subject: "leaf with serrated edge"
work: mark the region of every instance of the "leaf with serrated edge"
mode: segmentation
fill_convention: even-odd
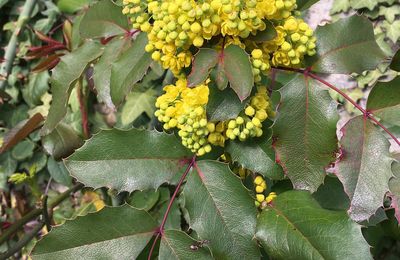
[[[52,100],[52,104],[50,108],[49,113],[41,133],[42,135],[46,135],[53,131],[56,126],[64,117],[67,111],[69,96],[77,79],[82,75],[88,65],[102,54],[103,50],[102,46],[98,43],[92,41],[88,41],[80,47],[72,52],[62,57],[60,62],[53,71],[51,80]]]
[[[219,56],[218,52],[216,50],[207,48],[202,48],[195,54],[194,58],[191,72],[188,76],[187,81],[188,79],[188,85],[189,87],[193,87],[202,83],[207,79],[209,75],[212,68],[217,64]]]
[[[360,73],[366,70],[373,70],[380,64],[385,57],[385,55],[376,43],[372,24],[367,18],[358,16],[351,17],[342,19],[334,23],[323,26],[316,29],[315,33],[317,40],[316,44],[317,56],[311,59],[311,66],[313,71],[323,73],[327,73],[348,74],[353,72]]]
[[[246,103],[240,101],[240,100],[232,89],[227,88],[222,91],[216,88],[214,84],[210,82],[210,90],[209,99],[206,110],[208,119],[210,121],[223,121],[236,118],[243,109]]]
[[[120,259],[133,259],[137,257],[145,247],[152,237],[157,226],[155,222],[147,212],[126,205],[119,207],[107,207],[98,212],[79,217],[73,220],[69,220],[63,225],[56,227],[41,240],[37,244],[32,253],[33,259],[115,259],[116,256]]]
[[[254,83],[254,78],[250,61],[248,54],[240,47],[236,45],[230,45],[226,47],[223,53],[223,58],[222,60],[226,76],[229,80],[230,86],[236,93],[241,101],[245,100],[250,94]]]
[[[367,110],[375,115],[385,122],[394,125],[400,125],[400,77],[398,77],[393,80],[389,82],[380,82],[374,86],[370,93],[368,97],[367,106]]]
[[[186,166],[187,158],[191,157],[190,152],[182,146],[179,139],[175,136],[161,132],[145,130],[132,129],[127,131],[115,129],[111,130],[104,130],[87,141],[84,146],[76,151],[73,155],[66,159],[65,163],[72,176],[76,178],[82,183],[93,188],[108,187],[120,191],[129,191],[151,189],[157,189],[161,184],[175,181],[177,173],[182,172]]]
[[[383,205],[383,200],[385,195],[389,190],[388,184],[389,180],[392,176],[391,167],[393,160],[390,156],[389,151],[390,143],[382,133],[367,119],[361,116],[352,119],[341,129],[343,136],[340,142],[341,145],[342,157],[336,164],[335,169],[336,174],[342,183],[346,192],[350,199],[350,206],[349,213],[351,218],[356,221],[361,221],[366,220],[375,213],[377,209]]]
[[[155,110],[156,92],[154,89],[149,89],[144,92],[138,92],[134,91],[129,94],[126,99],[126,102],[122,110],[121,115],[121,120],[124,125],[128,125],[140,116],[144,111],[151,118]]]
[[[308,191],[289,191],[278,195],[274,202],[264,210],[258,218],[256,238],[259,240],[269,256],[276,259],[372,259],[370,253],[369,246],[362,236],[361,226],[350,220],[344,211],[333,211],[322,209]]]
[[[159,255],[159,259],[166,259],[189,260],[195,259],[198,260],[213,259],[210,252],[207,247],[207,244],[198,246],[200,242],[196,241],[185,233],[181,231],[177,230],[166,230],[161,238],[161,241]],[[191,249],[191,246],[197,246],[197,249]]]
[[[87,12],[84,16],[79,26],[79,31],[81,36],[85,38],[91,38],[108,37],[120,34],[126,33],[129,29],[128,20],[126,16],[122,14],[122,8],[118,6],[109,0],[102,0],[90,7]]]
[[[254,201],[249,194],[248,190],[243,186],[239,178],[229,170],[228,165],[214,161],[200,161],[195,165],[194,170],[189,175],[184,189],[185,203],[190,221],[189,222],[191,228],[196,231],[200,239],[211,241],[208,245],[215,259],[260,259],[260,253],[256,243],[253,239],[255,231],[256,219],[256,209],[254,205]]]
[[[147,52],[144,49],[148,41],[146,33],[140,33],[132,44],[132,45],[124,54],[120,59],[112,63],[111,78],[111,95],[112,101],[115,105],[119,105],[123,101],[125,97],[129,92],[135,83],[141,80],[147,71],[149,67],[152,62],[151,55]]]
[[[296,189],[305,189],[314,192],[323,182],[325,175],[325,169],[329,164],[335,160],[335,153],[337,149],[336,124],[338,120],[337,105],[330,96],[327,90],[322,88],[319,83],[312,79],[302,75],[298,75],[278,91],[281,93],[281,100],[278,117],[273,127],[273,132],[276,139],[275,145],[277,161],[282,165],[284,170]]]

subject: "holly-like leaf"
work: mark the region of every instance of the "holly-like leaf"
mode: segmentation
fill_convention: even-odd
[[[99,60],[94,66],[93,80],[95,88],[96,88],[99,100],[105,103],[110,109],[115,109],[114,105],[111,98],[111,88],[110,83],[112,63],[119,59],[124,54],[127,49],[131,47],[132,43],[131,39],[127,38],[122,39],[115,39],[108,43],[105,49],[103,54]]]
[[[273,40],[277,35],[277,33],[274,26],[271,21],[267,20],[265,21],[264,21],[266,25],[266,29],[262,31],[258,31],[255,35],[250,35],[247,39],[257,42],[261,42]]]
[[[108,187],[120,191],[129,191],[149,189],[155,189],[165,182],[176,182],[174,178],[177,173],[182,172],[186,165],[186,158],[192,155],[181,145],[180,141],[176,136],[154,131],[132,129],[128,131],[115,129],[111,130],[104,130],[87,141],[85,145],[68,158],[65,163],[72,176],[76,178],[87,186],[95,188],[104,187]]]
[[[353,16],[348,18],[342,19],[334,23],[317,28],[315,32],[317,40],[317,55],[311,61],[312,70],[317,72],[324,73],[348,74],[353,72],[360,73],[366,70],[373,70],[380,64],[385,57],[385,55],[376,43],[372,24],[367,18],[359,16]]]
[[[275,152],[272,147],[271,139],[265,138],[253,138],[243,142],[235,141],[231,141],[226,145],[226,150],[230,155],[233,161],[237,162],[245,168],[257,173],[259,173],[266,177],[271,179],[278,180],[283,179],[284,175],[283,172],[282,167],[275,162]]]
[[[393,42],[396,43],[400,38],[400,21],[398,20],[397,20],[392,23],[386,22],[388,21],[383,21],[382,26],[385,29],[387,37]]]
[[[132,45],[124,54],[120,59],[112,63],[111,76],[111,95],[113,103],[117,105],[121,103],[129,92],[135,83],[142,79],[150,65],[152,61],[150,54],[144,50],[145,46],[148,41],[146,33],[140,33],[132,44]]]
[[[284,170],[296,189],[306,189],[314,192],[323,182],[325,175],[325,169],[329,164],[335,160],[335,153],[337,149],[336,124],[338,120],[337,109],[337,105],[331,98],[327,90],[322,88],[319,83],[310,78],[298,74],[294,79],[279,90],[281,94],[281,102],[279,108],[279,114],[273,127],[273,131],[276,141],[274,145],[277,153],[277,160],[282,165]]]
[[[362,116],[358,116],[347,123],[342,129],[343,136],[341,140],[341,145],[342,157],[336,164],[336,173],[350,199],[351,204],[349,211],[350,217],[356,221],[361,221],[366,220],[375,213],[377,209],[383,205],[383,200],[385,195],[389,190],[388,183],[390,178],[392,177],[391,166],[393,159],[390,157],[389,150],[390,143],[382,133],[367,119]]]
[[[48,135],[42,137],[42,143],[43,147],[48,154],[52,156],[57,160],[68,156],[72,154],[74,150],[82,145],[82,140],[70,125],[64,123],[60,123],[54,130],[53,132]]]
[[[189,174],[187,182],[184,189],[185,203],[188,212],[190,227],[195,230],[200,239],[211,241],[208,245],[215,259],[260,259],[260,254],[257,245],[253,239],[255,231],[256,219],[256,210],[254,202],[238,177],[231,172],[226,164],[213,161],[201,161],[196,164],[194,171]]]
[[[80,23],[79,31],[81,36],[85,38],[93,38],[108,37],[125,33],[129,30],[128,20],[126,16],[122,14],[122,8],[118,6],[109,0],[102,0],[90,7],[87,12],[84,16]]]
[[[300,11],[304,11],[308,9],[313,5],[319,1],[320,0],[298,0],[296,1],[297,9]]]
[[[152,117],[155,110],[156,92],[154,89],[149,89],[144,92],[133,91],[127,96],[125,105],[122,110],[121,116],[121,120],[124,125],[127,125],[131,123],[136,119],[143,113],[146,113],[150,117]]]
[[[206,245],[198,246],[200,242],[196,241],[185,233],[181,231],[175,230],[166,230],[161,238],[161,241],[159,255],[159,259],[170,259],[183,260],[202,259],[200,260],[209,259],[213,259],[209,250]],[[191,247],[197,247],[192,249]]]
[[[121,207],[107,207],[98,212],[94,213],[68,221],[63,225],[53,228],[51,232],[38,242],[32,253],[33,259],[112,259],[117,256],[121,259],[135,259],[145,247],[152,237],[156,228],[156,223],[147,212],[126,205]]]
[[[215,82],[216,85],[218,89],[222,91],[223,90],[227,88],[228,84],[228,79],[225,72],[222,60],[221,62],[218,63],[217,66],[212,69],[210,74],[211,82]]]
[[[393,80],[389,82],[380,82],[374,86],[369,95],[366,109],[382,120],[393,125],[400,125],[400,77],[398,77]]]
[[[311,196],[311,194],[305,191],[289,191],[279,195],[261,214],[258,219],[256,237],[260,242],[270,257],[276,259],[372,259],[370,253],[369,246],[363,237],[361,230],[361,226],[355,223],[342,211],[333,211],[322,209],[316,201]]]
[[[332,6],[330,10],[330,15],[335,14],[343,12],[347,12],[349,10],[351,6],[349,0],[335,0],[332,5]]]
[[[26,137],[38,127],[40,123],[42,123],[44,119],[42,115],[38,113],[34,115],[29,119],[22,121],[17,125],[9,131],[6,134],[3,140],[2,144],[0,148],[0,154],[6,151],[15,145]]]
[[[207,109],[206,109],[209,122],[210,121],[224,121],[230,119],[236,118],[243,109],[245,105],[245,102],[241,102],[240,100],[232,89],[228,88],[222,91],[218,90],[213,84],[210,88],[209,101],[207,104]]]
[[[72,183],[72,179],[67,170],[62,162],[58,162],[53,159],[54,158],[49,157],[47,164],[47,169],[51,177],[57,182],[62,184],[66,186],[70,186]]]
[[[398,72],[400,72],[400,48],[396,53],[392,59],[392,61],[390,65],[390,69],[394,70]]]
[[[248,54],[243,49],[236,45],[230,45],[226,47],[223,53],[223,59],[219,62],[223,62],[223,67],[230,84],[230,86],[236,93],[241,101],[245,100],[250,94],[254,83],[254,78],[250,61]]]
[[[74,51],[62,57],[60,63],[55,68],[52,73],[51,86],[53,97],[53,101],[48,116],[42,129],[42,135],[46,135],[52,132],[65,115],[67,111],[69,96],[76,82],[83,73],[88,65],[102,54],[103,50],[100,44],[92,41],[89,41]]]
[[[207,48],[202,48],[195,54],[194,58],[191,72],[188,76],[188,85],[189,87],[193,87],[202,83],[207,79],[210,73],[212,68],[214,68],[217,63],[219,58],[219,54],[216,50]]]
[[[314,199],[318,201],[318,202],[324,209],[337,210],[347,210],[350,206],[350,202],[348,197],[344,190],[343,185],[337,177],[327,175],[324,181],[324,184],[320,186],[318,190],[312,195]]]
[[[400,162],[399,164],[400,155],[398,154],[394,157],[398,160],[392,164],[392,172],[394,176],[390,179],[389,183],[390,195],[392,200],[391,203],[391,207],[394,208],[395,212],[395,216],[398,222],[400,222]]]
[[[376,0],[350,0],[350,3],[353,9],[358,9],[367,8],[372,11],[378,5],[378,1]]]

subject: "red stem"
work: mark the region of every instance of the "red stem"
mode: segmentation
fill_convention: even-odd
[[[79,106],[81,114],[82,126],[83,131],[83,135],[85,139],[88,139],[90,135],[88,121],[88,115],[86,107],[86,103],[84,99],[84,97],[82,93],[82,79],[79,79],[77,91],[77,95],[79,102]]]
[[[169,213],[171,209],[172,205],[176,198],[181,186],[186,178],[190,170],[196,162],[196,156],[193,156],[188,166],[183,174],[180,179],[171,198],[166,211],[163,217],[163,219],[160,225],[156,230],[154,234],[156,235],[156,236],[153,242],[151,249],[149,253],[148,260],[150,260],[152,255],[155,248],[155,246],[159,238],[163,235],[164,229]]]
[[[290,68],[282,67],[278,67],[273,69],[290,71],[299,73],[303,74],[307,77],[308,76],[320,82],[341,95],[342,96],[353,105],[360,111],[361,111],[365,118],[369,118],[370,120],[374,122],[386,132],[400,147],[400,142],[383,124],[378,121],[370,111],[368,111],[362,107],[360,105],[341,90],[336,87],[330,83],[321,78],[315,74],[314,75],[310,69],[311,68],[303,69]]]

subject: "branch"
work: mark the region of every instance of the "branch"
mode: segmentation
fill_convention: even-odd
[[[83,88],[82,77],[78,80],[77,85],[77,97],[79,102],[79,106],[81,114],[82,125],[83,133],[84,138],[87,139],[89,138],[90,134],[88,122],[87,103],[86,98],[87,100],[87,96],[83,94]]]
[[[378,121],[370,111],[368,111],[362,107],[355,101],[345,93],[341,90],[330,83],[321,78],[315,74],[309,69],[298,69],[294,68],[278,67],[273,68],[275,69],[295,72],[303,74],[307,77],[308,76],[318,81],[333,90],[338,93],[358,109],[363,114],[365,118],[368,118],[375,123],[387,133],[397,144],[400,148],[400,142],[394,134],[389,131],[383,124]]]
[[[188,166],[183,174],[180,179],[171,198],[166,211],[163,217],[163,219],[160,225],[156,230],[154,234],[156,235],[155,239],[154,240],[151,249],[149,253],[148,260],[150,260],[154,250],[159,237],[163,235],[165,224],[167,220],[169,213],[171,209],[172,205],[176,198],[181,186],[182,185],[190,170],[196,162],[196,156],[193,156]]]
[[[11,226],[5,230],[3,234],[0,237],[0,245],[7,241],[9,237],[15,233],[18,230],[23,227],[26,223],[35,218],[41,215],[44,209],[38,208],[31,211],[27,214],[18,220]],[[58,197],[47,206],[51,209],[52,209],[57,206],[63,201],[70,196],[70,193],[73,193],[81,189],[84,186],[81,184],[77,184],[58,196]]]
[[[12,67],[16,56],[18,40],[18,37],[29,19],[33,9],[37,1],[38,0],[26,0],[26,1],[16,23],[16,27],[12,35],[6,48],[5,54],[4,58],[6,60],[1,64],[0,69],[0,76],[5,77],[0,82],[0,90],[4,90],[6,83],[8,77],[11,72]]]

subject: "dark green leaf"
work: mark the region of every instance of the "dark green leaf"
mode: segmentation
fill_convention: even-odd
[[[113,3],[111,0],[102,0],[90,7],[87,12],[84,16],[80,24],[79,30],[82,37],[87,38],[93,38],[108,37],[120,34],[126,33],[129,29],[128,20],[127,16],[122,14],[122,8]]]
[[[209,247],[215,259],[260,259],[260,254],[259,250],[253,238],[255,230],[256,220],[256,211],[253,200],[241,182],[239,178],[230,171],[227,165],[213,161],[201,161],[197,163],[194,171],[189,174],[187,182],[184,189],[185,203],[188,213],[190,221],[190,226],[198,235],[200,239],[206,240],[210,240]]]
[[[350,217],[356,221],[361,221],[366,220],[375,213],[377,209],[383,205],[383,199],[385,195],[389,190],[388,183],[390,178],[392,177],[391,166],[393,159],[390,157],[389,150],[390,143],[380,131],[367,119],[362,116],[358,116],[347,123],[342,129],[343,136],[341,140],[341,146],[342,158],[336,164],[336,173],[341,182],[343,183],[344,189],[350,198],[351,204],[349,211]]]
[[[337,110],[337,105],[331,98],[327,90],[323,89],[315,80],[299,75],[279,90],[282,98],[279,108],[279,114],[273,127],[273,131],[276,138],[275,148],[277,153],[277,161],[280,162],[284,170],[293,183],[296,189],[306,189],[314,192],[323,182],[325,175],[325,169],[329,164],[335,160],[335,153],[337,149],[336,124],[338,119]]]
[[[271,139],[263,138],[254,138],[243,142],[235,141],[231,141],[226,145],[226,150],[230,155],[233,161],[237,162],[245,168],[257,173],[259,173],[266,177],[271,179],[278,180],[283,179],[284,175],[283,172],[282,167],[278,165],[275,161],[275,152],[272,147]]]
[[[222,91],[216,88],[214,84],[211,84],[210,89],[209,100],[207,104],[207,116],[209,121],[222,121],[230,119],[236,118],[243,109],[246,103],[242,103],[233,90],[229,88]]]
[[[400,72],[400,48],[396,53],[392,59],[392,61],[390,65],[390,69],[394,70],[398,72]]]
[[[29,75],[29,82],[26,88],[22,89],[22,94],[25,101],[30,107],[34,107],[38,105],[42,104],[41,99],[42,96],[46,93],[49,88],[49,86],[48,82],[50,77],[48,71],[42,71],[44,72],[37,73],[33,73]]]
[[[42,137],[42,144],[47,153],[54,157],[57,160],[68,156],[73,153],[74,150],[82,145],[82,140],[73,129],[71,126],[63,123],[60,123],[54,130],[53,132],[48,135]]]
[[[279,195],[274,201],[274,203],[266,208],[261,214],[258,220],[256,237],[260,242],[271,258],[278,259],[372,259],[369,250],[369,246],[362,236],[361,227],[349,219],[345,212],[322,209],[307,191],[289,191]]]
[[[151,239],[156,228],[156,224],[149,214],[144,211],[125,205],[126,206],[112,208],[112,207],[105,208],[97,213],[93,213],[68,221],[64,224],[58,227],[53,228],[51,232],[38,242],[32,253],[33,259],[112,259],[116,258],[123,259],[135,259],[141,252]]]
[[[49,157],[47,165],[47,169],[51,177],[57,182],[62,184],[66,186],[70,186],[72,183],[72,179],[67,170],[62,162],[56,162],[53,158]]]
[[[324,184],[320,186],[318,190],[312,195],[314,199],[318,201],[322,208],[333,210],[347,210],[350,206],[350,202],[348,197],[344,190],[342,183],[340,182],[338,178],[327,175],[324,181]]]
[[[210,77],[211,81],[214,82],[219,90],[223,90],[227,88],[228,84],[228,79],[225,72],[222,62],[219,62],[216,67],[215,67],[211,70]]]
[[[181,231],[175,230],[166,230],[161,238],[161,242],[159,254],[159,259],[166,259],[187,260],[191,260],[195,259],[198,260],[209,259],[213,259],[210,252],[206,246],[199,247],[195,250],[191,249],[191,246],[195,246],[200,243]]]
[[[261,42],[273,40],[277,35],[277,33],[274,26],[271,21],[265,20],[267,21],[264,21],[266,25],[266,29],[262,31],[258,31],[255,35],[251,35],[246,39],[251,40],[257,42]]]
[[[83,73],[88,65],[102,54],[103,50],[100,44],[92,41],[89,41],[74,51],[62,57],[60,62],[53,71],[52,76],[52,86],[51,88],[53,96],[52,103],[48,116],[42,129],[42,135],[46,135],[52,132],[57,125],[63,118],[67,111],[69,96],[76,82]]]
[[[96,188],[103,187],[108,187],[120,191],[129,191],[149,189],[156,189],[163,183],[173,181],[176,174],[183,171],[186,166],[185,161],[191,154],[181,145],[180,141],[176,136],[154,131],[132,129],[128,131],[114,129],[112,130],[104,130],[90,139],[83,147],[79,149],[70,157],[65,162],[72,175],[87,186]]]
[[[400,77],[398,77],[393,80],[389,82],[380,82],[374,86],[369,95],[366,109],[385,122],[394,125],[400,125]]]
[[[139,117],[142,113],[146,113],[151,119],[155,110],[155,103],[157,96],[156,97],[157,92],[153,89],[149,89],[143,92],[134,91],[129,94],[126,99],[126,102],[122,110],[121,114],[121,118],[122,124],[127,125],[131,123]]]
[[[17,160],[21,161],[30,157],[33,155],[33,151],[35,147],[35,145],[32,141],[28,140],[23,140],[25,141],[19,142],[16,146],[15,145],[11,151],[13,158],[17,159]]]
[[[385,55],[376,43],[372,24],[367,18],[355,15],[351,17],[342,19],[334,23],[319,27],[315,30],[317,41],[317,55],[311,64],[313,72],[327,73],[348,74],[353,72],[360,73],[366,70],[374,70],[380,62],[385,58]]]
[[[146,190],[142,191],[136,191],[131,194],[127,200],[127,203],[134,207],[138,209],[142,209],[143,210],[148,211],[156,204],[159,199],[160,195],[160,190]]]
[[[131,89],[133,85],[143,78],[152,61],[151,55],[144,50],[144,48],[148,41],[146,33],[140,33],[130,47],[119,60],[112,63],[111,78],[111,95],[113,103],[116,105],[120,104],[124,99]]]
[[[187,79],[189,87],[193,87],[197,85],[202,84],[208,77],[212,68],[214,68],[217,63],[219,58],[219,54],[216,50],[207,48],[202,48],[195,54],[193,62],[192,70]]]
[[[98,97],[100,101],[104,102],[110,109],[115,109],[114,105],[111,98],[110,82],[111,74],[112,63],[121,58],[121,57],[132,44],[132,42],[129,38],[119,39],[117,38],[107,44],[103,54],[99,60],[94,66],[94,70],[93,77],[94,85],[98,93]]]
[[[296,1],[297,9],[297,10],[302,11],[304,11],[311,7],[311,6],[319,1],[320,0],[298,0]]]
[[[87,5],[91,2],[93,2],[93,0],[59,0],[57,3],[57,5],[61,12],[69,13],[71,14],[81,9],[86,5]]]
[[[0,156],[0,175],[5,176],[9,176],[15,172],[17,168],[18,162],[12,157],[11,152],[7,152],[5,153],[1,153]]]
[[[241,101],[245,100],[250,94],[254,83],[254,78],[250,61],[248,54],[243,49],[236,45],[230,45],[225,48],[221,62],[223,62],[224,70],[229,81],[231,87],[237,94]]]

